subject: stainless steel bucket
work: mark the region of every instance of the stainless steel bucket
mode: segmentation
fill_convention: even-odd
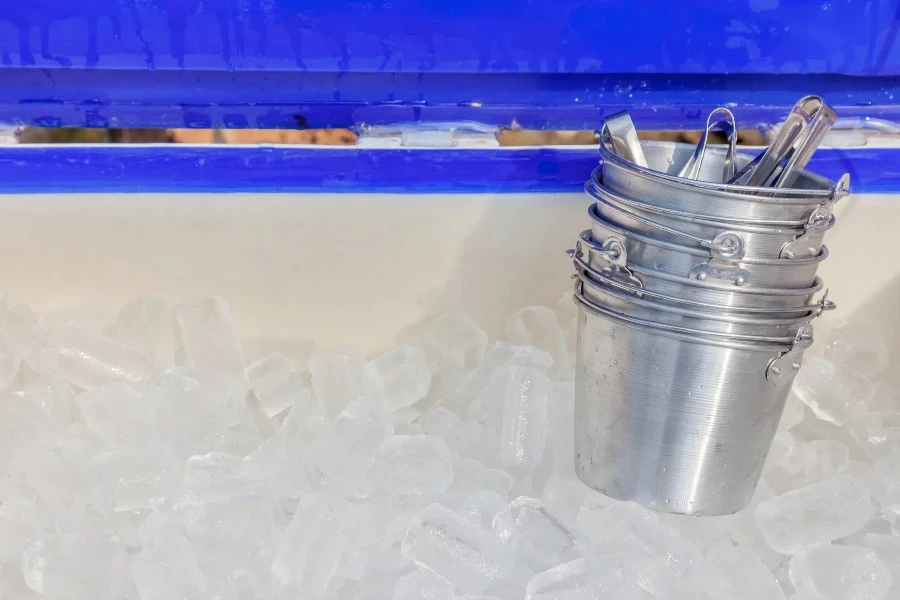
[[[785,336],[792,337],[805,325],[813,320],[821,312],[815,308],[802,309],[799,314],[786,316],[777,310],[733,311],[714,305],[688,305],[679,303],[677,298],[668,297],[666,301],[646,295],[638,288],[622,289],[610,279],[588,269],[580,268],[576,272],[579,280],[578,292],[596,304],[614,310],[623,315],[650,321],[657,324],[678,326],[704,332],[734,334],[736,340],[746,337],[752,341],[753,336],[765,336],[772,337]]]
[[[574,250],[569,253],[576,261],[582,261],[593,269],[630,284],[639,286],[646,295],[659,294],[679,299],[683,302],[697,302],[718,305],[731,311],[746,308],[764,308],[788,312],[810,305],[814,296],[824,289],[823,281],[817,276],[809,288],[769,288],[749,286],[737,286],[732,283],[718,283],[714,280],[702,280],[670,274],[654,269],[627,263],[627,253],[617,240],[613,238],[613,244],[605,247],[592,239],[591,229],[581,233]],[[824,298],[816,305],[825,310],[835,309],[835,304]]]
[[[830,204],[849,194],[849,179],[846,175],[837,183],[805,170],[791,188],[779,188],[740,186],[714,182],[722,173],[725,160],[725,149],[713,147],[708,148],[697,180],[681,178],[675,175],[693,154],[696,148],[690,144],[645,141],[640,143],[649,167],[642,167],[616,155],[600,136],[600,153],[603,162],[601,180],[604,186],[616,193],[640,200],[645,203],[694,214],[702,214],[714,219],[738,219],[750,221],[804,221],[821,206]],[[754,158],[750,155],[738,153],[736,157],[738,171]]]
[[[736,512],[749,503],[781,415],[787,394],[805,349],[811,342],[811,328],[804,328],[793,338],[759,337],[753,340],[653,323],[625,315],[596,304],[576,291],[578,306],[575,425],[576,470],[583,483],[615,499],[636,501],[654,510],[695,515],[721,515]]]
[[[823,245],[818,256],[792,259],[776,259],[747,258],[743,256],[742,240],[728,231],[711,241],[717,246],[707,250],[660,240],[630,231],[607,222],[596,212],[596,206],[592,205],[589,210],[592,221],[592,238],[603,246],[613,237],[621,242],[627,254],[629,265],[636,265],[676,275],[704,280],[715,280],[742,286],[795,288],[808,288],[813,284],[819,264],[828,257],[827,247]]]
[[[785,221],[778,225],[764,224],[743,220],[712,220],[703,216],[656,206],[623,196],[606,188],[594,178],[586,190],[596,201],[596,211],[605,221],[623,228],[660,240],[701,248],[700,240],[710,241],[724,232],[732,232],[741,237],[747,258],[782,258],[793,259],[818,255],[826,233],[835,224],[835,218],[825,206],[819,207],[806,221]]]

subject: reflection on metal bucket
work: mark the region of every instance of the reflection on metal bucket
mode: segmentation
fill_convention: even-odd
[[[696,515],[719,515],[737,512],[749,502],[762,468],[796,370],[792,367],[782,380],[771,378],[772,363],[790,353],[789,363],[798,365],[804,349],[812,342],[809,329],[801,330],[794,343],[736,340],[732,336],[664,327],[620,315],[576,295],[579,304],[576,373],[575,445],[577,474],[586,484],[613,498],[637,501],[655,510]]]

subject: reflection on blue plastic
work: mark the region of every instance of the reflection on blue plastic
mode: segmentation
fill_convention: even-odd
[[[694,123],[709,107],[727,102],[754,108],[760,120],[772,120],[804,93],[822,94],[845,115],[894,117],[900,68],[898,0],[867,1],[737,0],[708,3],[661,0],[369,0],[5,0],[0,5],[0,120],[31,124],[96,126],[295,127],[442,119],[537,127],[594,127],[603,113],[633,105],[643,111],[650,128]]]
[[[159,192],[357,193],[376,192],[403,193],[470,193],[565,192],[582,193],[585,180],[600,159],[596,148],[394,149],[358,149],[351,147],[270,146],[197,146],[172,144],[164,145],[73,145],[0,147],[0,194],[37,193]],[[822,149],[818,150],[808,168],[834,180],[849,171],[853,193],[900,193],[900,148]]]

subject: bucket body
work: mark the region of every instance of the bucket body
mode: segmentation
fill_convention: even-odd
[[[797,346],[723,341],[722,337],[678,334],[638,324],[605,314],[578,301],[575,416],[576,471],[584,483],[612,498],[636,501],[657,511],[694,515],[726,515],[740,510],[750,501],[780,418],[793,375],[775,384],[766,377],[771,363]]]
[[[690,144],[667,142],[641,142],[649,168],[641,167],[618,156],[601,141],[600,150],[602,161],[602,184],[613,192],[651,204],[690,213],[707,215],[711,218],[734,219],[753,221],[792,221],[805,220],[821,206],[832,203],[848,193],[842,185],[805,170],[790,189],[752,188],[719,183],[725,159],[724,148],[709,147],[703,162],[698,180],[688,180],[674,176],[693,154],[695,146]],[[749,163],[754,156],[738,152],[736,159],[738,170]]]

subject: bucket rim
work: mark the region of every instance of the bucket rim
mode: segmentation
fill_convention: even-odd
[[[624,170],[644,179],[677,187],[694,188],[726,198],[764,204],[797,204],[801,205],[817,203],[822,199],[835,200],[843,193],[838,183],[805,169],[801,173],[814,181],[820,181],[826,189],[776,188],[719,183],[685,179],[647,167],[643,167],[618,155],[609,148],[598,130],[596,134],[599,139],[599,152],[601,156],[601,165],[606,162],[613,163]],[[640,143],[652,147],[676,147],[681,146],[691,148],[695,145],[678,142],[669,142],[645,140]],[[724,152],[723,148],[709,147],[706,151],[716,153]],[[738,151],[738,156],[753,158],[750,154],[744,151]]]
[[[733,218],[723,218],[675,210],[658,205],[645,203],[616,192],[605,186],[592,173],[592,178],[588,183],[593,187],[596,194],[588,192],[596,200],[598,195],[603,197],[603,201],[610,203],[620,203],[627,206],[632,210],[638,210],[648,212],[660,218],[672,219],[681,222],[735,231],[768,235],[777,235],[794,234],[798,237],[806,233],[809,223],[809,219],[780,221],[774,220],[760,220]],[[828,213],[829,221],[826,227],[826,232],[835,226],[836,220],[835,215]]]

